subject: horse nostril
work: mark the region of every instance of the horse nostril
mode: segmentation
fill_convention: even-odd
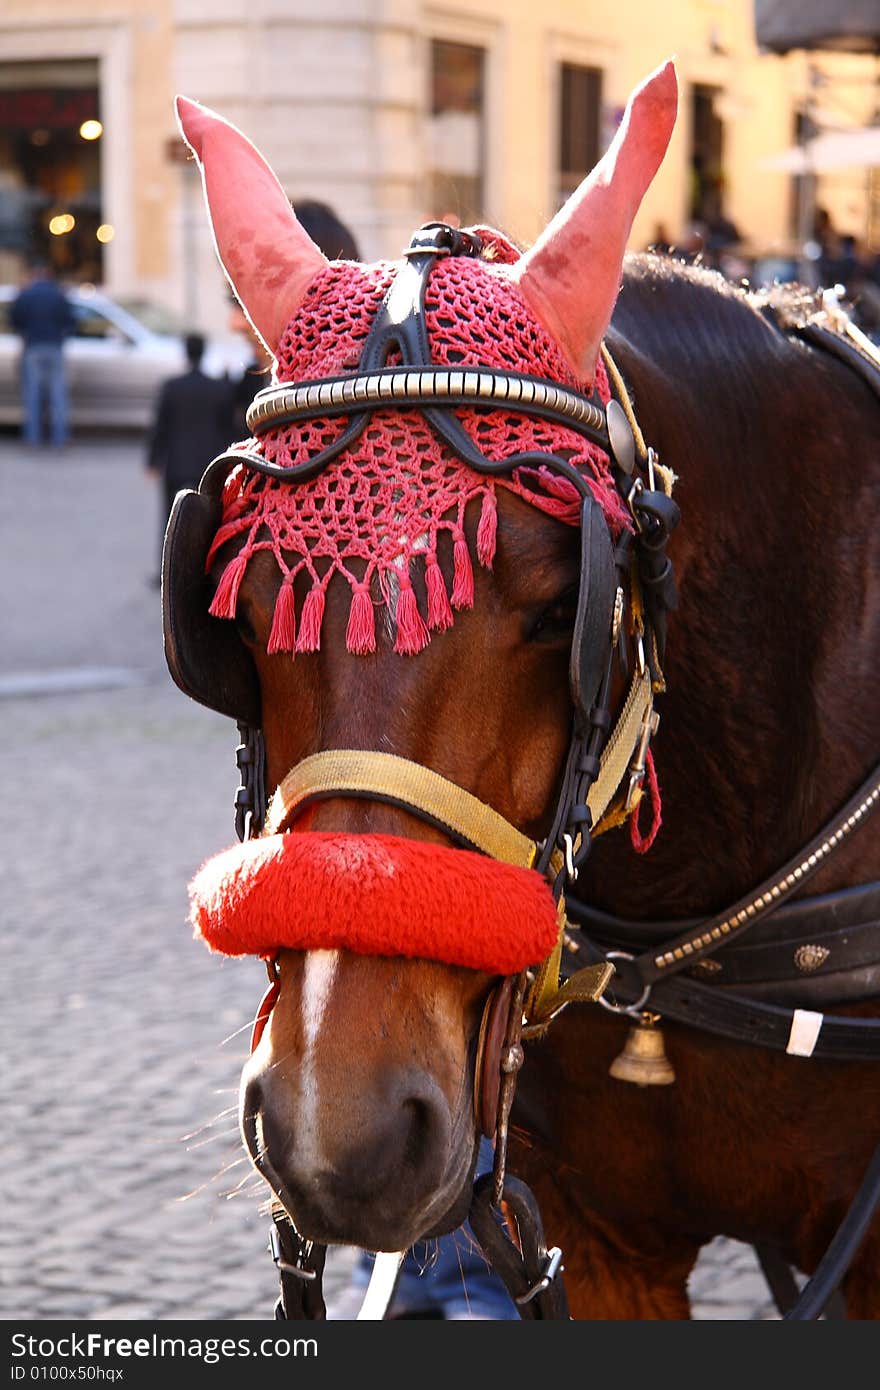
[[[449,1108],[442,1090],[432,1077],[422,1072],[413,1072],[407,1069],[397,1076],[390,1089],[383,1132],[376,1135],[377,1149],[387,1154],[386,1160],[400,1164],[409,1172],[423,1174],[435,1164],[443,1165],[449,1142],[451,1123]]]
[[[260,1082],[256,1077],[242,1080],[239,1104],[239,1115],[240,1127],[245,1144],[252,1160],[259,1167],[264,1148],[262,1125],[263,1091]]]
[[[410,1099],[404,1103],[402,1109],[405,1125],[408,1124],[408,1132],[403,1147],[403,1160],[414,1168],[420,1168],[430,1150],[436,1125],[431,1106],[422,1099]]]

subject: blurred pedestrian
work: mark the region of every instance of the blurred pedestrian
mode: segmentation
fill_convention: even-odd
[[[271,383],[271,361],[235,295],[230,292],[229,329],[245,338],[249,345],[251,355],[234,387],[235,439],[245,438],[249,432],[246,421],[246,412],[258,391]],[[294,211],[304,230],[329,259],[359,260],[360,252],[354,235],[329,204],[317,200],[305,199],[293,204]]]
[[[293,202],[293,209],[300,224],[329,260],[338,259],[356,261],[361,258],[357,241],[350,229],[340,218],[331,206],[318,200],[306,199]]]
[[[69,438],[69,393],[65,355],[65,341],[75,331],[76,321],[71,303],[46,262],[38,262],[32,265],[28,283],[13,300],[10,311],[11,324],[22,340],[20,372],[22,413],[22,437],[28,446],[38,446],[47,441],[57,448],[65,446]]]
[[[245,339],[249,350],[249,358],[238,379],[232,382],[234,427],[233,434],[235,440],[244,439],[249,433],[246,418],[246,412],[257,392],[270,383],[271,361],[236,297],[230,291],[230,304],[227,328]]]
[[[206,467],[214,457],[226,449],[235,437],[234,388],[230,380],[212,378],[200,370],[206,344],[203,334],[190,333],[183,339],[189,370],[165,381],[160,390],[153,424],[148,441],[146,465],[148,472],[161,480],[163,488],[160,541],[160,571],[161,567],[161,546],[174,498],[179,490],[197,485]],[[161,575],[157,572],[152,583],[158,587]]]

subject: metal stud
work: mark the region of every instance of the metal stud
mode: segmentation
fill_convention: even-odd
[[[632,430],[624,410],[616,400],[610,400],[606,409],[606,420],[610,445],[616,463],[627,476],[631,475],[635,467],[635,442]]]

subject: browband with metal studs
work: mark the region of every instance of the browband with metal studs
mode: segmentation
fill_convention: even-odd
[[[293,385],[279,384],[265,388],[256,395],[247,412],[247,425],[254,434],[316,414],[333,415],[377,407],[392,401],[396,407],[411,405],[473,405],[485,402],[495,407],[528,410],[583,432],[597,435],[595,442],[609,448],[605,410],[581,394],[546,380],[516,373],[431,367],[418,369],[390,369]]]

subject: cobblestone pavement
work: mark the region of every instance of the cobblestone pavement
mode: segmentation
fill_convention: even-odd
[[[261,963],[213,957],[193,941],[186,920],[186,884],[197,865],[232,840],[230,803],[235,790],[234,725],[182,697],[164,670],[157,591],[148,582],[155,565],[158,505],[137,437],[82,439],[60,455],[23,453],[16,439],[0,436],[3,626],[0,696],[3,700],[6,833],[2,839],[4,1027],[2,1122],[4,1215],[0,1232],[2,1316],[11,1319],[271,1319],[276,1290],[260,1184],[244,1159],[235,1120],[236,1086],[264,976]],[[710,1319],[770,1317],[765,1287],[748,1248],[719,1240],[705,1250],[692,1279],[694,1317]],[[331,1251],[326,1282],[330,1316],[351,1316],[345,1294],[352,1251]]]

